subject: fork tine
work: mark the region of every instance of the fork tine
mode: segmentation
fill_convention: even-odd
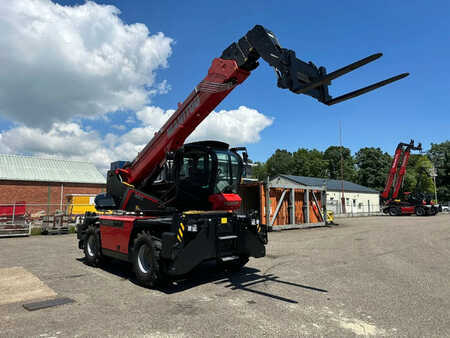
[[[307,92],[322,85],[328,84],[332,80],[367,64],[379,58],[384,54],[381,53],[377,53],[367,57],[350,64],[335,71],[326,75],[321,79],[317,81],[311,83],[295,92],[299,94]]]
[[[404,73],[399,75],[398,75],[379,82],[373,84],[368,86],[348,93],[332,99],[328,101],[324,102],[326,104],[330,106],[344,101],[361,95],[381,87],[406,77],[410,74],[408,73]]]

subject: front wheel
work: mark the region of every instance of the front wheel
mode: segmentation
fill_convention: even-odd
[[[101,246],[99,233],[99,229],[93,226],[89,226],[86,232],[84,247],[85,258],[88,265],[94,266],[98,266],[100,264],[102,257],[101,250]]]
[[[422,207],[417,207],[415,212],[417,216],[424,216],[426,213],[424,208]]]
[[[135,239],[133,249],[133,267],[137,280],[142,285],[148,287],[153,287],[160,281],[161,277],[159,266],[159,252],[157,246],[150,233],[144,230],[143,232],[139,233]]]

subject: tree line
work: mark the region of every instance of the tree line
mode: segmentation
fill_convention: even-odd
[[[316,149],[300,148],[296,151],[291,153],[285,149],[277,149],[265,163],[257,162],[253,169],[253,176],[261,180],[281,174],[334,179],[341,179],[341,157],[342,155],[343,179],[380,191],[384,189],[387,176],[393,160],[392,156],[379,148],[369,147],[362,148],[352,156],[349,148],[337,146],[330,146],[323,152]],[[434,182],[430,173],[434,167],[437,174],[436,181],[438,200],[442,202],[450,201],[450,140],[437,144],[431,144],[431,148],[423,154],[412,154],[409,160],[402,190],[412,192],[421,192],[434,195]]]

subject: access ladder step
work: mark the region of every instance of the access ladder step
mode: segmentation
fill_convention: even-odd
[[[220,260],[223,262],[225,262],[237,260],[239,259],[239,256],[228,256],[224,257],[220,257]]]
[[[229,235],[227,236],[219,236],[218,239],[221,240],[227,240],[239,238],[238,237],[237,235]]]

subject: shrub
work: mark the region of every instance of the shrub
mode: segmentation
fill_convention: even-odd
[[[40,227],[34,227],[32,228],[31,229],[31,235],[41,235],[42,233],[42,228]]]

